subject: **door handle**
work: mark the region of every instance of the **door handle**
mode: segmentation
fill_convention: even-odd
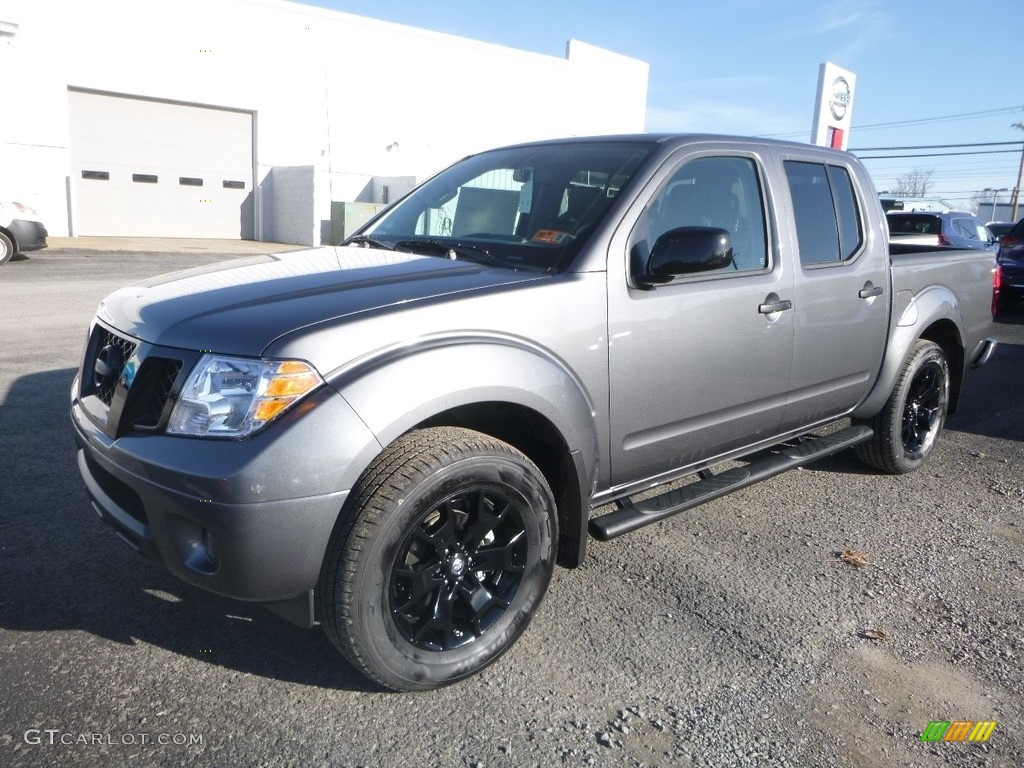
[[[758,312],[761,314],[770,314],[778,312],[785,311],[792,309],[792,301],[788,300],[779,300],[774,302],[761,304],[758,308]]]
[[[880,286],[874,286],[869,280],[858,294],[859,298],[866,299],[882,295],[884,289]]]

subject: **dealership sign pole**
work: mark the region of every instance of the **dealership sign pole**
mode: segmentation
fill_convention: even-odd
[[[853,73],[843,69],[830,62],[822,63],[819,69],[819,78],[811,140],[813,144],[846,150],[848,146],[855,83],[856,77]]]

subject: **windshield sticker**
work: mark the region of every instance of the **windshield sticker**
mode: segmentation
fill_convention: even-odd
[[[519,208],[519,212],[523,214],[528,214],[532,211],[533,181],[532,176],[523,184],[520,190]]]
[[[536,242],[558,245],[562,245],[573,237],[570,233],[546,229],[540,229],[533,236],[531,241]]]

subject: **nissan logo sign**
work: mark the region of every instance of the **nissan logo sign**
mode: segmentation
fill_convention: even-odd
[[[832,96],[829,104],[831,113],[835,119],[839,121],[843,120],[846,115],[851,99],[851,89],[847,80],[843,77],[838,77],[834,82],[832,86]]]

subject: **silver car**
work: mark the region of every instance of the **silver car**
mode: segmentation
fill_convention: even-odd
[[[951,211],[946,213],[924,212],[914,212],[910,213],[894,212],[886,214],[891,240],[895,242],[945,246],[970,249],[981,249],[995,252],[998,247],[998,240],[979,219],[967,212]]]

